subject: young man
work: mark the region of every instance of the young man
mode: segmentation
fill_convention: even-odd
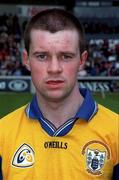
[[[85,50],[84,35],[83,29],[78,19],[64,10],[56,9],[51,9],[40,12],[31,19],[26,28],[24,38],[25,42],[24,59],[24,64],[31,73],[32,80],[36,89],[36,94],[31,102],[27,105],[13,112],[0,120],[0,146],[1,168],[1,179],[8,180],[60,180],[79,180],[77,179],[85,180],[92,179],[103,180],[117,180],[119,167],[118,141],[119,117],[118,115],[102,106],[97,104],[93,99],[89,91],[85,89],[79,89],[77,79],[77,74],[84,65],[87,58],[87,51]]]

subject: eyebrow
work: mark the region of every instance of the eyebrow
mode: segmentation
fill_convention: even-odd
[[[68,51],[61,51],[57,53],[63,55],[65,54],[68,54],[74,56],[76,55],[76,52]],[[32,56],[33,55],[37,55],[41,53],[51,54],[49,53],[51,52],[44,50],[40,50],[33,52]]]
[[[59,53],[64,54],[70,54],[75,55],[76,53],[69,51],[62,51]]]
[[[49,53],[46,51],[35,51],[34,53],[33,51],[33,55],[37,55],[41,53]]]

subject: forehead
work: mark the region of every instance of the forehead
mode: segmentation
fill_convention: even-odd
[[[63,47],[68,46],[79,46],[79,36],[77,31],[75,30],[64,30],[53,33],[52,33],[48,31],[38,30],[34,30],[34,28],[31,32],[31,45],[40,46],[38,45],[43,46],[43,45],[47,46],[50,45],[48,46],[55,45],[53,46],[57,45],[58,47],[58,45]]]

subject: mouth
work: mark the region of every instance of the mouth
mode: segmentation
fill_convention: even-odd
[[[65,81],[59,80],[51,80],[47,81],[47,84],[51,85],[50,84],[54,85],[61,84]]]
[[[50,80],[46,82],[46,83],[48,87],[48,88],[55,89],[61,88],[64,83],[64,81],[62,80]]]

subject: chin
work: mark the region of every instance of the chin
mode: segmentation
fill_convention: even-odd
[[[52,94],[51,96],[51,94],[47,96],[44,98],[48,101],[53,102],[59,102],[64,100],[65,99],[65,95],[61,94],[63,95],[59,94],[61,95],[57,94]]]

